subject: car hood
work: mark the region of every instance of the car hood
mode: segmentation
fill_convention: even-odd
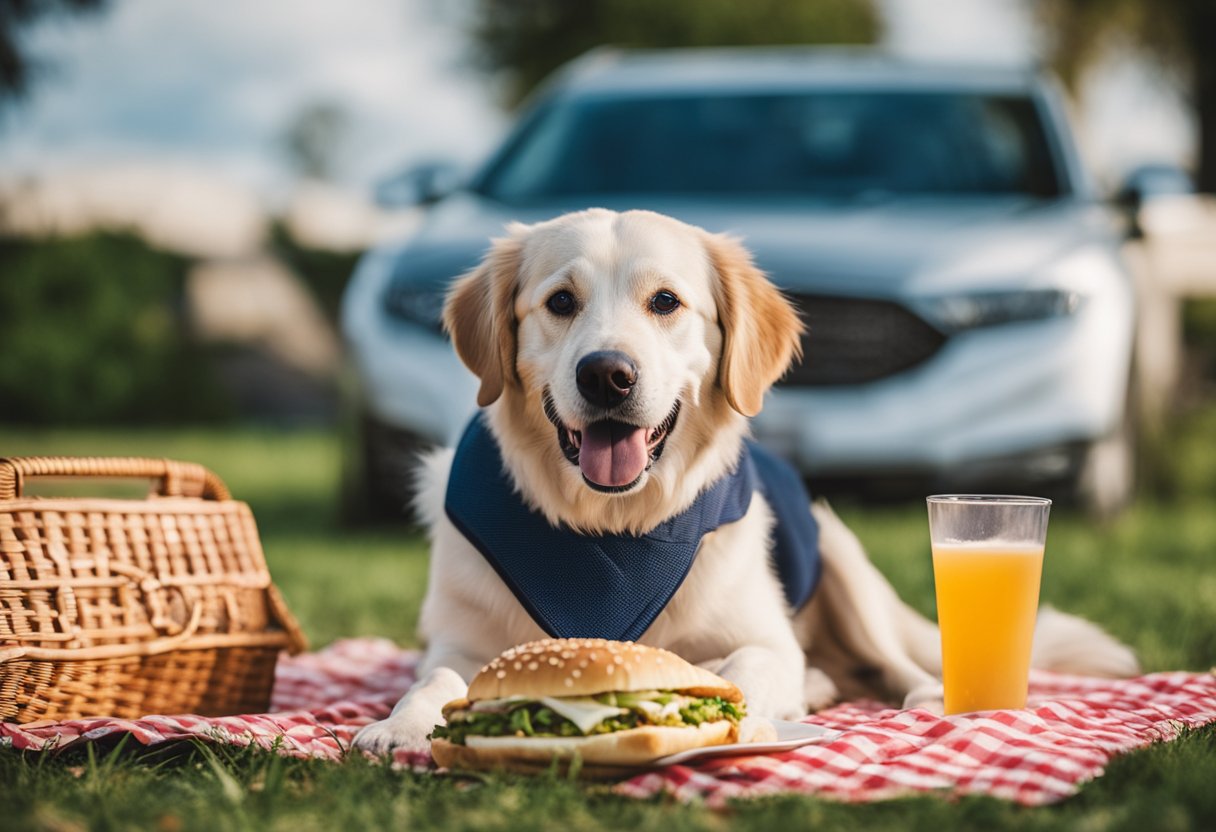
[[[993,198],[908,198],[869,202],[778,202],[634,199],[596,200],[596,206],[616,209],[641,208],[658,211],[714,232],[725,232],[740,238],[755,256],[757,264],[780,285],[791,290],[896,297],[955,288],[1017,287],[1035,272],[1084,244],[1111,240],[1113,229],[1110,215],[1099,206],[1074,200],[1047,201],[1016,197]],[[513,221],[531,223],[589,206],[587,202],[510,206],[462,193],[437,206],[419,232],[400,253],[400,276],[411,281],[442,282],[475,266],[493,238],[502,236],[506,225]]]

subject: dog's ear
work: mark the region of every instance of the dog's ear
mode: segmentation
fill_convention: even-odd
[[[516,383],[515,363],[517,323],[514,312],[514,303],[521,269],[523,244],[519,236],[493,240],[493,246],[478,266],[455,282],[445,300],[443,315],[444,327],[450,336],[458,356],[481,382],[477,398],[478,406],[486,407],[501,396],[505,385]]]
[[[719,325],[723,335],[723,345],[718,371],[718,380],[730,405],[745,416],[754,416],[761,410],[764,394],[786,371],[794,359],[801,356],[801,337],[804,327],[792,305],[753,263],[749,252],[735,239],[722,235],[706,235],[706,246],[712,268],[717,276],[715,291]]]

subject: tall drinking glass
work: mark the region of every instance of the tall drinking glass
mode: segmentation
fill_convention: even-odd
[[[927,497],[939,626],[941,635],[945,713],[950,714],[981,710],[1025,707],[1032,640],[1039,599],[1042,562],[1051,500],[1033,497],[985,495],[939,495]]]

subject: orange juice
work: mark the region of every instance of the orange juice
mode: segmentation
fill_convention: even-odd
[[[941,633],[945,710],[947,714],[992,709],[1025,707],[1032,640],[1038,605],[1043,554],[1043,545],[993,541],[981,543],[940,543],[932,546],[939,626]]]

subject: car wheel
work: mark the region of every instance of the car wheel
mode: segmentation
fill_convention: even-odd
[[[416,523],[412,503],[414,488],[413,469],[419,454],[430,447],[430,443],[409,431],[387,425],[370,415],[364,413],[353,419],[343,443],[342,519],[348,526],[375,523]]]
[[[1091,515],[1104,520],[1113,518],[1129,505],[1135,493],[1137,468],[1137,430],[1133,410],[1129,403],[1122,418],[1114,431],[1088,445],[1083,452],[1076,482],[1076,494],[1079,504]]]

